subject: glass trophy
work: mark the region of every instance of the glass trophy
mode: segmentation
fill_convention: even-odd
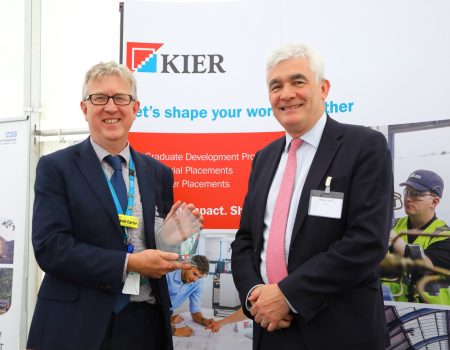
[[[166,218],[156,233],[156,248],[162,251],[173,252],[179,254],[179,260],[184,261],[189,261],[194,254],[196,253],[198,245],[199,237],[202,225],[198,217],[194,216],[191,210],[187,208],[186,203],[182,203],[180,207],[171,215]]]

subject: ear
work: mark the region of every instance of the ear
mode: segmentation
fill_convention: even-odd
[[[321,83],[321,94],[323,101],[325,101],[327,97],[330,90],[330,82],[328,80],[324,79]]]
[[[139,110],[140,106],[140,101],[138,100],[139,101],[135,101],[133,107],[134,120],[136,119],[136,115]]]
[[[440,200],[440,198],[438,197],[433,197],[432,206],[434,208],[439,204]]]
[[[86,122],[87,120],[87,106],[86,101],[81,101],[80,103],[80,107],[85,117]]]

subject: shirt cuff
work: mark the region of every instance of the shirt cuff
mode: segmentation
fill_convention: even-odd
[[[122,280],[123,284],[125,282],[127,274],[127,267],[128,263],[129,253],[127,253],[126,256],[126,258],[123,271]]]
[[[283,293],[283,296],[289,307],[293,313],[298,314],[298,311],[293,307],[289,301],[284,295]]]

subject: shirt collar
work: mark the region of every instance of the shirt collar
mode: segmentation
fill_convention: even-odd
[[[184,284],[183,280],[182,282],[181,274],[181,270],[175,270],[175,272],[173,274],[173,280],[181,284]]]
[[[92,145],[95,152],[99,160],[102,161],[107,156],[111,154],[101,146],[96,143],[91,137],[90,139],[91,145]],[[120,152],[119,151],[118,155],[122,156],[125,161],[126,168],[128,165],[130,157],[130,149],[129,142],[127,142],[127,144],[124,149]]]
[[[301,136],[301,138],[304,142],[310,144],[317,149],[325,127],[327,117],[325,111],[311,129]],[[285,151],[288,152],[293,137],[286,132],[286,146]]]

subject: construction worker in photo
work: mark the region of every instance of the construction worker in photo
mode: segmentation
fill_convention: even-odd
[[[437,217],[436,209],[443,195],[444,184],[442,178],[434,172],[427,170],[417,170],[410,174],[407,180],[399,185],[405,186],[403,194],[404,200],[404,209],[407,216],[395,220],[390,236],[390,252],[403,257],[409,257],[413,259],[420,259],[431,270],[435,267],[450,270],[450,229],[445,222]],[[394,301],[423,302],[445,305],[450,305],[450,282],[429,283],[424,293],[427,299],[422,301],[412,287],[418,278],[411,275],[404,275],[394,281],[383,283],[390,288]]]

